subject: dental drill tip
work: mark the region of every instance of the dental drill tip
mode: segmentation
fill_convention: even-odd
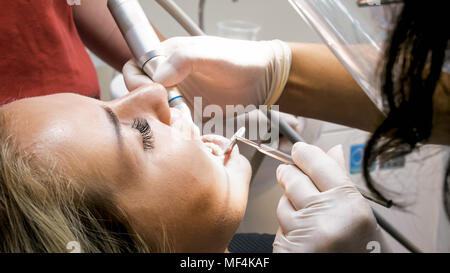
[[[225,150],[223,154],[225,155],[231,152],[234,147],[235,146],[237,142],[237,138],[240,137],[244,137],[245,135],[245,127],[242,127],[231,137],[230,142],[228,146]]]

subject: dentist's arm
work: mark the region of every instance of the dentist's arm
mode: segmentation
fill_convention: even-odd
[[[292,59],[290,75],[285,89],[278,102],[281,110],[294,114],[332,122],[368,131],[374,131],[383,119],[383,115],[361,89],[344,67],[325,45],[313,44],[291,43],[292,53]],[[428,143],[450,145],[450,101],[447,96],[450,84],[450,78],[448,73],[442,73],[433,97],[433,128]]]
[[[352,77],[328,48],[326,45],[316,44],[290,43],[292,50],[292,60],[290,73],[286,87],[278,102],[280,109],[293,114],[332,122],[368,131],[373,131],[383,119],[382,114],[362,90]]]
[[[154,76],[154,80],[168,86],[177,85],[191,104],[194,96],[203,96],[203,106],[211,103],[223,106],[227,104],[254,104],[258,105],[275,103],[280,105],[280,110],[297,115],[333,122],[369,131],[374,130],[383,117],[379,111],[326,46],[318,44],[285,43],[280,41],[250,41],[234,40],[208,36],[199,37],[175,37],[162,42],[168,60],[159,66]],[[133,86],[133,76],[124,72],[126,83]]]
[[[84,0],[81,5],[75,6],[73,8],[73,12],[74,20],[76,24],[78,32],[83,42],[91,51],[108,64],[120,72],[127,59],[128,60],[132,57],[131,53],[114,20],[107,7],[107,0]]]

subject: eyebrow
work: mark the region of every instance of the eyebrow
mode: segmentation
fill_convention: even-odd
[[[120,146],[122,143],[121,127],[119,121],[119,120],[117,116],[110,107],[106,106],[101,107],[104,109],[108,117],[114,128],[119,144]]]

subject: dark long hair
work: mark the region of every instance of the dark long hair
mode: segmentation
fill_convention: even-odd
[[[373,163],[378,159],[382,162],[411,153],[421,143],[429,139],[431,134],[433,117],[433,96],[440,78],[446,57],[446,50],[448,46],[450,32],[448,28],[447,9],[442,6],[440,2],[433,2],[407,0],[402,3],[403,7],[394,20],[395,27],[391,32],[389,41],[386,49],[381,77],[382,81],[383,100],[388,113],[386,118],[375,131],[367,143],[363,160],[363,174],[369,188],[381,198],[387,200],[375,186],[369,170]],[[447,168],[444,184],[444,200],[448,216],[450,217],[449,199],[449,173]],[[448,90],[445,91],[448,98]]]

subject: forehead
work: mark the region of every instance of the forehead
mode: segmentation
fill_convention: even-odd
[[[55,145],[59,143],[70,144],[76,142],[75,136],[81,137],[87,128],[102,128],[102,124],[105,120],[105,116],[102,112],[99,102],[89,98],[73,94],[59,94],[19,100],[8,105],[4,109],[7,113],[8,127],[22,147],[26,147],[38,143]]]
[[[40,159],[56,161],[63,166],[79,169],[103,169],[104,158],[109,158],[112,162],[118,155],[117,141],[113,127],[103,107],[103,102],[73,94],[59,94],[55,95],[19,100],[6,106],[1,110],[6,112],[5,117],[7,121],[8,131],[14,138],[18,145],[28,153],[32,154]]]
[[[94,181],[97,186],[112,186],[111,182],[121,182],[125,177],[129,180],[140,166],[139,162],[131,149],[119,147],[115,128],[104,108],[105,103],[94,99],[73,94],[54,95],[22,100],[4,106],[1,110],[7,120],[8,133],[12,136],[21,149],[32,156],[43,167],[57,167],[70,175]]]

